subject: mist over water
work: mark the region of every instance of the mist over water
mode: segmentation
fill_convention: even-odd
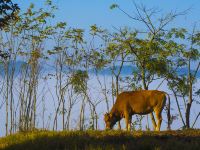
[[[45,80],[42,77],[39,82],[38,92],[37,99],[37,112],[36,127],[42,129],[40,128],[44,128],[52,130],[53,126],[53,120],[55,116],[56,108],[58,104],[55,87],[57,81],[53,78]],[[107,112],[106,104],[104,95],[99,83],[100,80],[102,85],[106,84],[105,85],[107,89],[111,89],[112,76],[109,75],[109,73],[101,74],[98,77],[99,81],[98,82],[96,75],[91,72],[88,83],[88,94],[90,99],[97,105],[96,109],[98,116],[98,130],[104,130],[105,126],[103,119],[104,114]],[[76,97],[76,101],[73,107],[71,115],[70,124],[70,129],[78,129],[78,125],[80,110],[80,106],[83,98],[84,97],[80,95]],[[0,118],[0,136],[5,136],[5,117],[6,119],[5,103],[3,97],[3,93],[0,96],[0,106],[3,106],[0,110],[1,117]],[[173,97],[172,93],[168,88],[165,81],[158,89],[159,90],[164,91],[170,94],[171,102],[171,115],[177,116],[178,112],[174,97]],[[16,89],[14,93],[14,100],[16,112],[17,122],[18,125],[19,110],[18,97],[19,97],[18,86],[18,80],[17,76],[15,80],[16,83],[14,88]],[[191,125],[199,112],[199,104],[196,104],[196,102],[193,102],[191,113]],[[85,111],[85,128],[88,128],[90,125],[90,108],[87,103]],[[147,115],[145,115],[142,121],[142,129],[146,131],[147,121],[148,119],[148,125],[152,130],[152,125],[150,117],[147,118]],[[178,119],[174,120],[171,126],[173,130],[179,129],[183,126],[178,115]],[[162,123],[161,130],[166,130],[167,126],[167,118],[165,109],[162,113],[163,117],[163,121]],[[150,83],[149,90],[156,89],[159,84],[160,84],[162,80],[157,80],[151,84]],[[113,104],[111,95],[111,91],[108,91],[107,94],[109,101],[109,109],[111,109]],[[62,118],[60,113],[58,120],[58,130],[62,130]],[[179,98],[180,107],[181,107],[182,114],[185,118],[184,109],[185,109],[181,98]],[[200,119],[196,122],[195,128],[200,128]],[[69,96],[67,93],[65,96],[65,100],[68,101]],[[122,128],[124,128],[124,120],[122,120]],[[132,123],[137,119],[133,116]],[[66,111],[68,108],[68,102],[66,102]],[[199,87],[199,78],[196,86]],[[2,77],[0,80],[0,84],[2,84]],[[125,86],[122,82],[121,87]],[[136,126],[136,129],[139,129],[139,126]],[[200,97],[195,97],[196,100]]]

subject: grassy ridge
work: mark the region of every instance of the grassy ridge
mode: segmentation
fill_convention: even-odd
[[[130,150],[134,149],[147,150],[161,150],[178,149],[182,150],[186,149],[191,150],[200,150],[200,130],[186,130],[184,131],[176,131],[148,132],[136,132],[114,131],[83,131],[85,132],[77,131],[55,132],[44,131],[38,132],[20,133],[10,136],[4,138],[0,138],[0,149],[5,150],[76,150],[80,149],[85,150],[110,150],[114,149],[121,150]]]

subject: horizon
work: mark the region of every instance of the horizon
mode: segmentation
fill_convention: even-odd
[[[137,72],[137,68],[136,65],[126,64],[122,67],[121,75],[131,75],[135,72]],[[100,75],[104,75],[111,76],[112,74],[112,66],[106,65],[106,66],[98,70],[98,72]],[[44,64],[41,67],[43,71],[43,73],[55,73],[56,69],[53,65]],[[177,69],[177,73],[180,75],[187,75],[188,73],[188,68],[186,67],[182,67]],[[16,71],[17,75],[15,76],[19,75],[19,73],[20,69],[23,64],[26,64],[26,62],[22,61],[18,61],[15,63]],[[95,67],[91,67],[88,71],[89,74],[95,74]],[[0,75],[4,74],[3,73],[4,68],[3,67],[1,63],[0,66],[0,71],[2,71]],[[117,65],[115,66],[115,70],[114,72],[118,71],[120,67],[121,66]],[[200,70],[198,70],[197,74],[197,78],[200,78]],[[192,72],[195,73],[195,69],[191,69]],[[66,71],[68,70],[67,65],[65,70],[64,68],[65,72]],[[75,70],[82,70],[79,68]],[[11,64],[10,64],[11,66],[13,65]]]

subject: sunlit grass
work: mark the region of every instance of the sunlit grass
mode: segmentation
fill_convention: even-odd
[[[155,132],[147,131],[143,132],[141,131],[133,132],[119,131],[115,131],[66,131],[62,132],[44,131],[18,133],[14,135],[8,136],[0,139],[0,149],[11,150],[69,150],[78,149],[91,150],[95,149],[96,150],[100,150],[107,149],[105,150],[118,149],[148,149],[153,150],[168,149],[199,149],[200,145],[200,130],[169,131]]]

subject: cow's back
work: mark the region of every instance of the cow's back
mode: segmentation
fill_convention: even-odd
[[[165,102],[165,93],[161,91],[155,90],[143,90],[139,91],[129,91],[120,93],[117,98],[115,105],[114,104],[113,109],[117,110],[120,112],[128,111],[129,112],[133,114],[146,114],[153,111],[153,109],[156,109],[162,107],[162,106]]]

